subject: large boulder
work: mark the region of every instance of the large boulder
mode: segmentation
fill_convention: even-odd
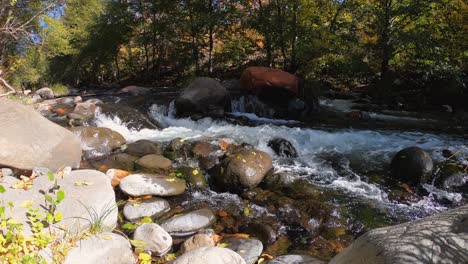
[[[287,106],[288,98],[298,97],[299,93],[299,78],[296,76],[282,70],[264,67],[249,67],[242,73],[240,81],[241,81],[241,88],[247,92],[271,99],[284,100]]]
[[[58,194],[58,190],[63,190],[65,194],[65,198],[57,205],[57,212],[61,212],[63,216],[63,220],[59,221],[56,226],[64,226],[70,233],[75,234],[88,230],[96,224],[100,224],[104,230],[111,230],[116,226],[117,220],[117,206],[115,198],[115,194],[108,176],[103,173],[92,170],[77,170],[71,172],[63,177],[55,176],[56,184],[59,189],[54,191]],[[6,176],[0,183],[5,187],[6,192],[0,195],[0,203],[12,202],[15,206],[6,210],[6,215],[23,224],[23,229],[26,235],[31,233],[27,211],[22,205],[29,201],[33,209],[39,209],[39,213],[45,215],[45,208],[49,208],[50,204],[46,200],[44,194],[46,193],[55,198],[56,194],[50,193],[54,186],[54,181],[52,181],[46,176],[40,176],[33,180],[32,188],[25,190],[20,188],[16,188],[18,182],[17,178]]]
[[[419,264],[440,263],[468,263],[468,206],[461,207],[436,215],[418,220],[413,222],[382,228],[375,229],[368,232],[355,241],[346,249],[331,260],[330,264],[355,264],[406,263]]]
[[[391,162],[391,169],[393,177],[405,182],[415,185],[422,183],[427,182],[433,169],[433,163],[431,157],[425,151],[418,147],[410,147],[402,150],[397,153]]]
[[[221,163],[216,167],[213,170],[212,176],[215,184],[219,189],[236,192],[242,191],[243,189],[255,187],[261,182],[264,177],[272,168],[272,158],[266,153],[260,150],[245,148],[240,148],[223,159]]]
[[[128,264],[137,263],[137,260],[132,250],[131,244],[128,239],[120,235],[113,233],[103,233],[97,235],[85,238],[76,242],[76,247],[74,247],[68,252],[64,262],[66,264],[93,264],[97,263],[116,264]]]
[[[120,147],[126,143],[125,138],[119,133],[108,128],[100,127],[86,127],[83,126],[79,127],[74,127],[70,129],[72,132],[80,138],[83,151],[83,156],[87,159],[94,159],[110,155],[112,151]]]
[[[0,165],[29,170],[37,166],[46,167],[54,171],[67,166],[75,168],[80,166],[81,154],[80,139],[64,128],[48,120],[42,116],[32,108],[23,105],[4,98],[0,98]]]
[[[195,79],[190,85],[183,90],[175,102],[176,103],[177,115],[183,117],[189,116],[196,117],[202,117],[206,116],[213,117],[223,117],[226,110],[229,110],[230,106],[230,97],[228,91],[217,81],[211,78],[204,77]]]

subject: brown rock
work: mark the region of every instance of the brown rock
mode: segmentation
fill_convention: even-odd
[[[194,250],[203,247],[211,247],[215,245],[213,239],[209,236],[205,234],[196,234],[188,239],[181,245],[180,252],[183,254],[192,250]]]
[[[242,89],[246,90],[252,93],[257,94],[266,90],[270,91],[275,89],[287,91],[295,96],[299,96],[299,79],[294,75],[289,73],[282,70],[264,67],[249,67],[242,73],[241,78],[241,85]]]
[[[106,173],[107,176],[111,179],[111,183],[113,187],[114,187],[118,186],[121,180],[131,174],[127,171],[115,169],[109,169]]]
[[[172,164],[171,160],[168,159],[161,155],[154,154],[150,154],[144,156],[136,161],[136,163],[138,166],[143,168],[149,171],[166,171],[172,168]]]

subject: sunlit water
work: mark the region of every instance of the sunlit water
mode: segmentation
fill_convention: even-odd
[[[432,157],[434,161],[443,161],[442,150],[447,149],[454,151],[466,149],[467,141],[460,137],[455,136],[413,132],[381,131],[338,129],[328,130],[293,127],[296,121],[259,118],[255,114],[239,112],[239,107],[234,115],[242,115],[262,124],[252,127],[233,124],[226,121],[216,121],[210,118],[206,118],[195,121],[188,118],[175,118],[175,109],[173,101],[169,106],[153,105],[149,110],[149,115],[165,129],[159,130],[148,129],[136,130],[129,129],[118,117],[99,115],[96,120],[98,126],[112,129],[120,133],[130,142],[142,139],[146,139],[158,141],[169,141],[180,136],[186,140],[209,139],[220,137],[233,139],[238,143],[248,143],[263,151],[267,152],[273,157],[275,170],[289,172],[297,177],[304,177],[320,187],[339,190],[354,198],[363,200],[378,206],[388,213],[405,215],[409,218],[427,215],[447,209],[435,201],[434,194],[441,195],[454,202],[459,202],[463,197],[459,194],[442,191],[430,185],[426,186],[431,193],[415,204],[409,205],[399,204],[388,199],[388,193],[383,187],[365,180],[370,172],[387,170],[392,157],[396,152],[406,147],[418,146],[426,150]],[[295,159],[289,159],[278,157],[268,146],[268,140],[277,137],[284,138],[291,142],[298,151],[299,157]],[[460,151],[459,158],[466,163],[467,151]],[[236,197],[236,194],[221,197]],[[213,194],[212,198],[219,197]]]

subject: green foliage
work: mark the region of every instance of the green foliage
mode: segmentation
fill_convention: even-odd
[[[69,90],[68,90],[67,86],[66,86],[62,84],[54,84],[49,86],[49,88],[55,93],[53,94],[60,95],[64,95],[69,94]]]

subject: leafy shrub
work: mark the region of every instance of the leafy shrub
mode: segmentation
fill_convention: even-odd
[[[68,89],[65,85],[61,84],[54,84],[48,87],[55,93],[53,94],[60,95],[64,95],[69,94],[69,90]]]

